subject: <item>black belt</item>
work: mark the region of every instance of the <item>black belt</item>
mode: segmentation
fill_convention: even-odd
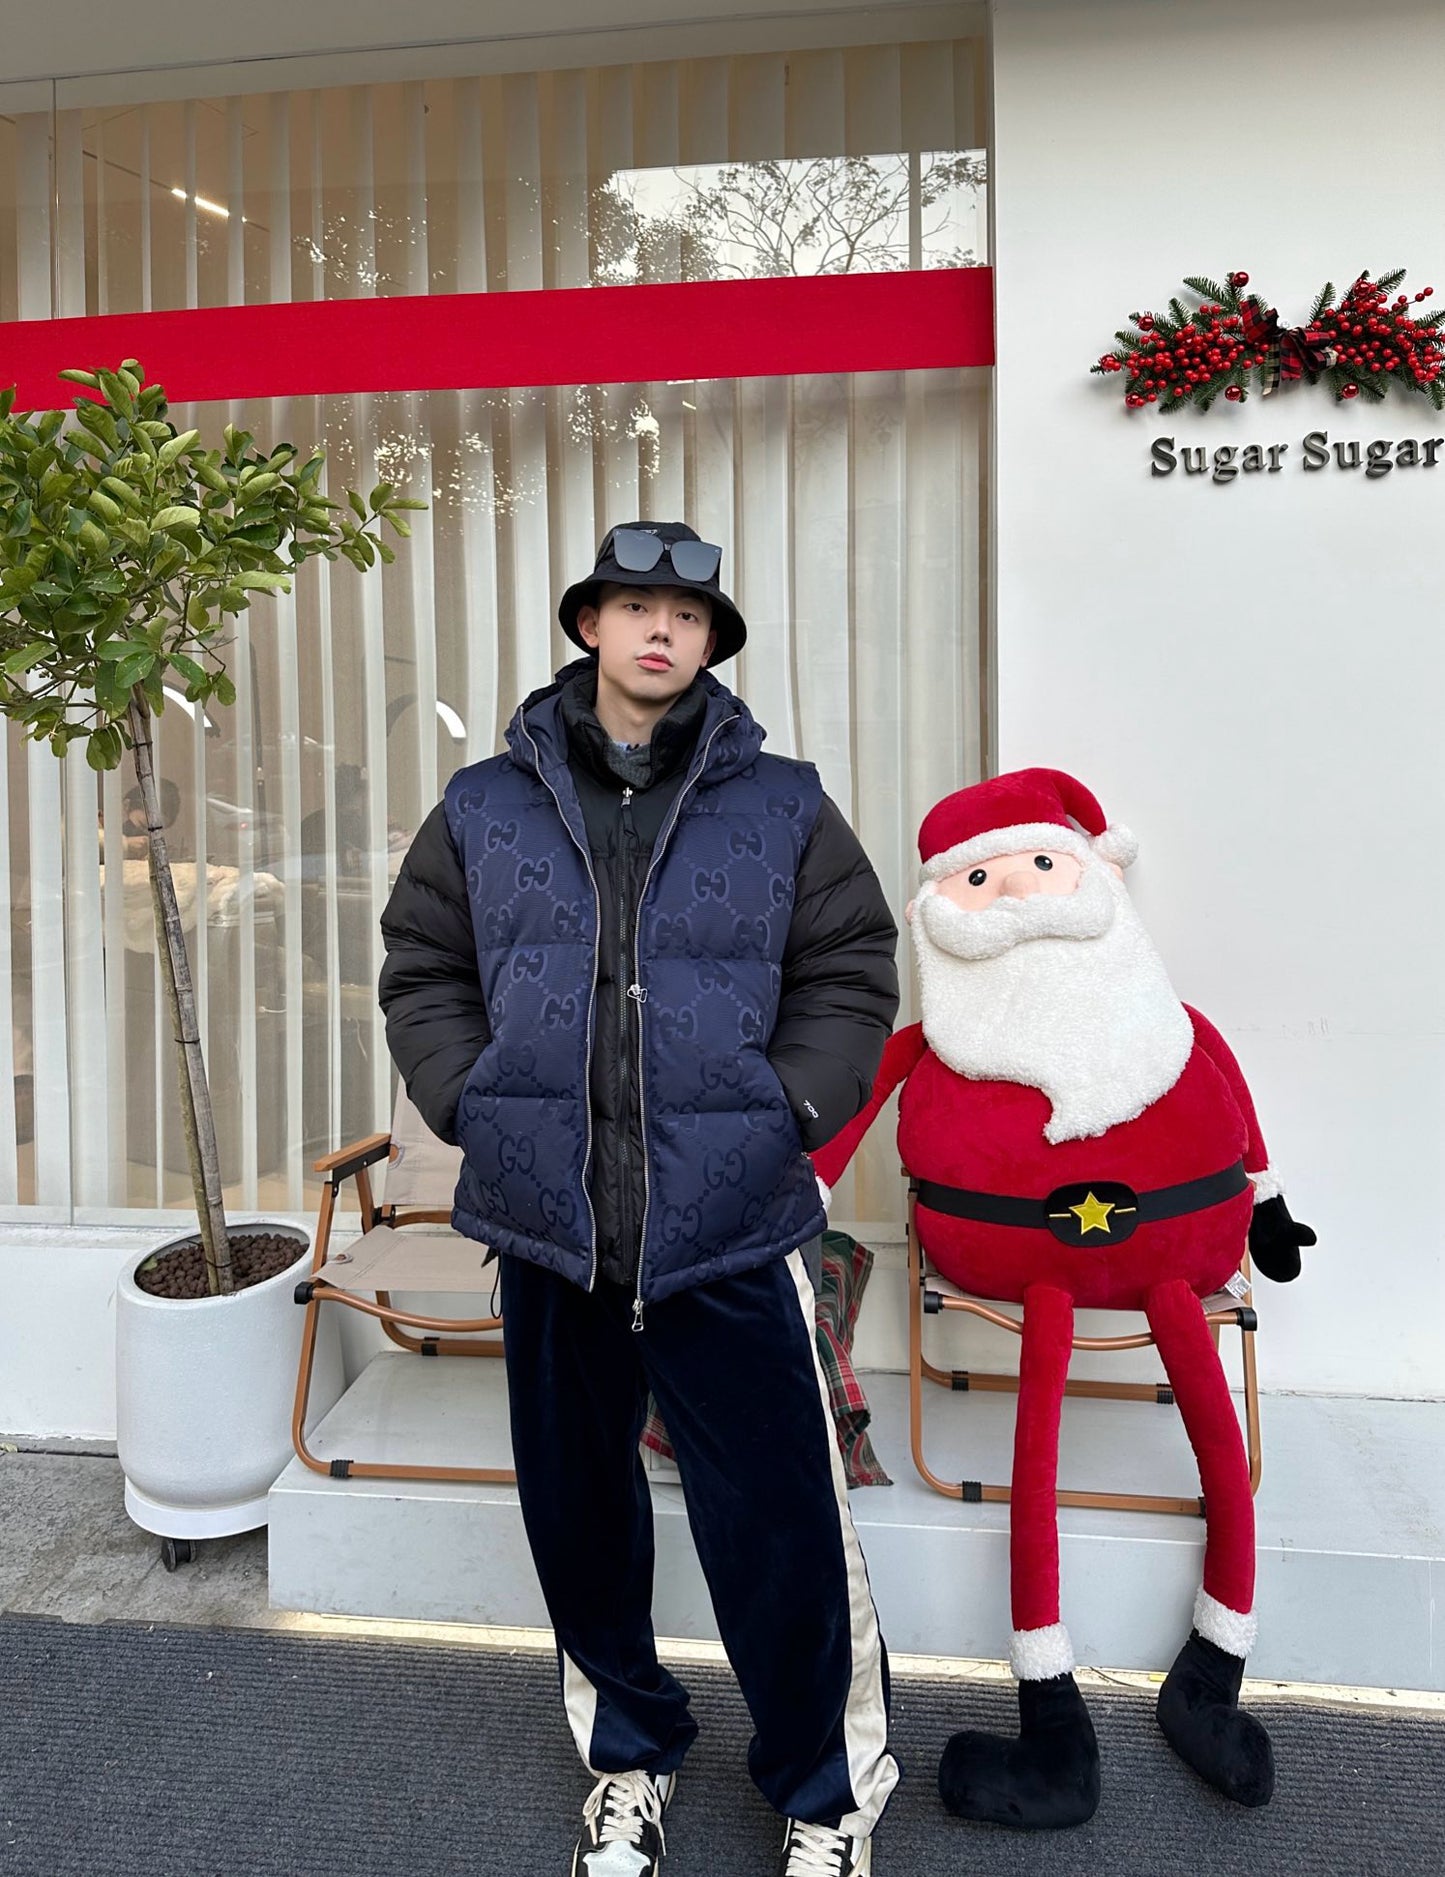
[[[1217,1173],[1142,1194],[1117,1181],[1073,1182],[1056,1189],[1042,1200],[978,1192],[926,1180],[915,1182],[918,1203],[943,1214],[984,1223],[1047,1230],[1067,1245],[1091,1244],[1101,1249],[1126,1241],[1140,1224],[1160,1221],[1204,1210],[1247,1191],[1250,1183],[1241,1160]]]

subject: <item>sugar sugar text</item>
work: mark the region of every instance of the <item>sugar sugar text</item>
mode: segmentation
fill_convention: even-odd
[[[1347,471],[1363,469],[1366,479],[1378,479],[1397,469],[1434,468],[1445,445],[1445,436],[1419,440],[1338,440],[1331,444],[1327,430],[1308,432],[1302,440],[1300,462],[1305,472],[1316,472],[1330,468]],[[1181,466],[1186,475],[1206,475],[1215,483],[1230,482],[1240,475],[1278,473],[1291,447],[1286,443],[1213,447],[1189,445],[1176,447],[1174,437],[1162,436],[1151,445],[1151,476],[1168,476]]]

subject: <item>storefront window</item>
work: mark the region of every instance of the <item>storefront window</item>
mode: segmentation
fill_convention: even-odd
[[[429,505],[394,566],[363,581],[345,565],[307,567],[291,600],[258,600],[232,651],[238,703],[207,718],[178,698],[165,713],[158,747],[178,886],[195,956],[228,1199],[243,1207],[307,1205],[312,1158],[387,1119],[392,1074],[375,997],[380,911],[412,835],[456,766],[495,751],[513,706],[573,654],[553,623],[553,600],[616,518],[680,515],[725,548],[725,576],[751,625],[749,648],[729,673],[768,729],[772,748],[815,760],[876,862],[898,915],[911,890],[913,830],[933,799],[980,772],[986,371],[939,371],[276,400],[176,408],[174,421],[216,435],[227,421],[328,452],[331,486],[393,479]],[[755,273],[965,264],[982,246],[983,159],[976,145],[970,47],[910,46],[84,110],[0,126],[0,312],[6,317],[399,294],[596,285]],[[130,776],[69,772],[10,733],[0,828],[11,915],[0,939],[0,990],[10,998],[12,1061],[0,1061],[0,1204],[80,1217],[190,1203],[141,850],[128,824]],[[900,1209],[894,1155],[882,1150],[857,1173],[856,1217],[890,1218]],[[52,131],[61,198],[54,232],[31,198]],[[799,217],[809,192],[843,232]]]

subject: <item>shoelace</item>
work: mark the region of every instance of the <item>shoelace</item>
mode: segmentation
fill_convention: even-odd
[[[662,1823],[663,1801],[658,1782],[645,1771],[603,1775],[584,1804],[583,1817],[589,1825],[600,1819],[597,1839],[600,1844],[619,1842],[635,1847],[640,1843],[644,1823],[650,1823],[657,1828],[661,1848],[666,1850]]]
[[[851,1840],[846,1835],[831,1829],[794,1821],[789,1846],[789,1856],[784,1877],[843,1877],[852,1848]]]

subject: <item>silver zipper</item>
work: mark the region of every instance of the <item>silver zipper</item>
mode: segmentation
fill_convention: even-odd
[[[638,901],[634,929],[634,982],[627,994],[636,995],[638,1039],[637,1076],[640,1126],[643,1148],[644,1202],[639,1238],[638,1274],[631,1329],[636,1333],[642,1332],[644,1307],[642,1292],[647,1223],[650,1206],[650,1179],[643,1067],[643,1009],[648,995],[640,980],[640,934],[643,910],[653,876],[664,855],[686,798],[702,774],[713,742],[721,730],[739,718],[739,712],[718,722],[710,734],[692,771],[679,792],[670,818],[655,844]]]
[[[587,1040],[583,1104],[587,1119],[586,1152],[584,1157],[583,1192],[591,1223],[590,1238],[591,1263],[587,1288],[589,1293],[595,1289],[598,1261],[596,1217],[588,1185],[593,1145],[593,1132],[590,1096],[590,1083],[594,1033],[593,1022],[597,984],[600,966],[600,944],[593,941],[593,973],[587,1015]],[[538,747],[523,717],[522,729],[533,751],[538,776],[554,799],[564,827],[583,859],[593,893],[598,935],[600,940],[600,896],[588,849],[577,837],[567,820],[559,795],[543,772]]]

